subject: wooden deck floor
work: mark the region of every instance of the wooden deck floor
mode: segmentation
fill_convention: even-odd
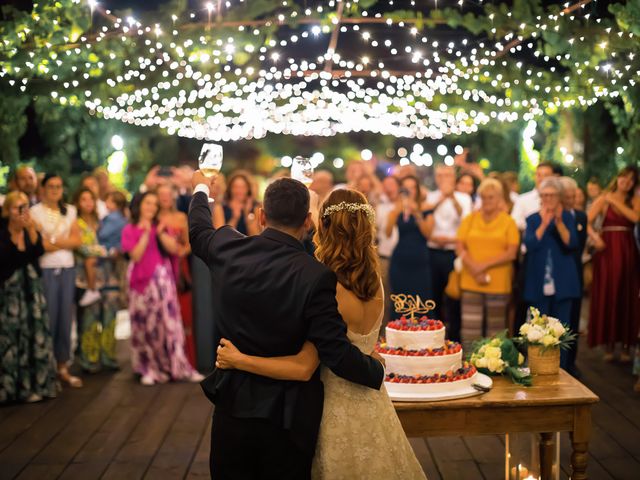
[[[211,407],[196,384],[173,384],[144,388],[135,382],[126,355],[126,344],[120,344],[123,371],[113,374],[101,374],[85,377],[85,388],[77,390],[66,389],[57,399],[31,405],[19,405],[0,408],[0,479],[128,479],[148,478],[153,479],[208,478],[208,460]],[[583,373],[583,382],[601,397],[601,403],[594,407],[594,434],[590,447],[589,475],[593,479],[640,479],[640,395],[632,393],[633,380],[629,367],[601,363],[599,352],[583,348],[579,356],[579,366]],[[410,439],[429,479],[499,479],[503,477],[504,438],[497,436],[483,437],[447,437]],[[568,439],[563,435],[561,453],[565,479],[570,453]]]

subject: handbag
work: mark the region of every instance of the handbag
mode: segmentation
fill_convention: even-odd
[[[445,294],[450,298],[458,301],[461,297],[461,273],[463,268],[462,261],[460,257],[456,257],[454,261],[454,267],[449,274],[447,284],[445,288]],[[472,214],[471,224],[469,228],[469,232],[473,227],[473,225],[477,212]]]
[[[447,284],[445,290],[445,294],[450,298],[458,301],[461,297],[460,274],[455,268],[449,273]],[[457,256],[456,260],[459,258]]]

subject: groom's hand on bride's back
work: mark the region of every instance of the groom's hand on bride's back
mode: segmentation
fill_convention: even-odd
[[[208,186],[212,191],[217,179],[217,174],[210,177],[204,175],[199,169],[193,172],[191,183],[192,189],[195,189],[196,186],[200,184],[204,184]]]

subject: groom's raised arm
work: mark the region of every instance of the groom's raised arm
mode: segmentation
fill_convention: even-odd
[[[336,297],[336,286],[337,282],[335,274],[327,270],[320,278],[311,294],[310,299],[306,307],[305,314],[310,320],[310,327],[308,338],[315,346],[318,352],[321,363],[328,367],[337,375],[349,381],[376,389],[380,388],[384,378],[384,369],[381,363],[372,357],[365,355],[347,339],[347,326],[338,311]]]
[[[189,239],[192,251],[197,256],[209,266],[209,254],[214,235],[216,231],[213,226],[211,211],[208,202],[208,186],[200,184],[196,187],[190,203],[188,215],[189,231]]]

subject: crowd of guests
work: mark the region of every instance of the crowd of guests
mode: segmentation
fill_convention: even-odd
[[[74,358],[82,373],[118,369],[115,333],[117,311],[128,308],[131,321],[131,345],[133,369],[145,386],[175,380],[201,381],[203,377],[195,369],[195,350],[189,334],[190,301],[180,302],[188,292],[188,269],[180,262],[190,254],[186,214],[178,210],[178,187],[190,179],[190,172],[175,171],[170,177],[160,176],[157,167],[150,172],[140,190],[129,199],[130,194],[112,187],[105,171],[99,170],[83,177],[79,187],[73,195],[67,195],[64,179],[56,173],[37,174],[30,166],[22,166],[13,173],[10,191],[3,200],[0,228],[0,273],[0,402],[36,402],[55,395],[63,387],[82,388],[82,376],[71,372],[70,366]]]
[[[516,333],[531,305],[580,332],[582,297],[587,288],[590,292],[588,346],[604,346],[606,361],[630,362],[640,326],[640,260],[634,230],[640,219],[638,169],[627,167],[604,189],[592,178],[584,191],[550,162],[537,165],[534,190],[520,194],[517,174],[511,172],[483,174],[481,169],[436,165],[433,178],[423,178],[414,166],[395,167],[383,175],[375,171],[373,162],[353,161],[346,166],[345,183],[335,184],[332,172],[317,169],[311,185],[313,214],[334,189],[350,188],[361,192],[376,211],[377,247],[386,294],[405,293],[436,301],[434,316],[446,322],[450,339],[462,341],[467,350],[474,340],[508,329]],[[169,169],[152,168],[137,192],[124,192],[111,185],[107,172],[100,169],[84,176],[77,191],[69,195],[63,178],[55,174],[39,174],[26,165],[12,173],[10,191],[3,200],[0,238],[0,403],[37,401],[54,395],[63,386],[82,388],[82,375],[72,374],[69,366],[75,358],[82,374],[118,369],[115,335],[117,311],[128,308],[131,325],[131,355],[133,368],[143,386],[175,380],[200,381],[198,342],[208,346],[213,330],[210,277],[205,266],[190,254],[187,219],[192,169],[186,166]],[[221,174],[213,191],[212,222],[216,228],[229,224],[245,235],[259,235],[260,183],[248,171],[236,171],[227,178]],[[577,377],[576,346],[562,354],[562,366]],[[312,231],[305,247],[313,254]],[[636,353],[635,373],[640,374],[640,355]],[[387,321],[394,315],[390,307],[384,316]]]

